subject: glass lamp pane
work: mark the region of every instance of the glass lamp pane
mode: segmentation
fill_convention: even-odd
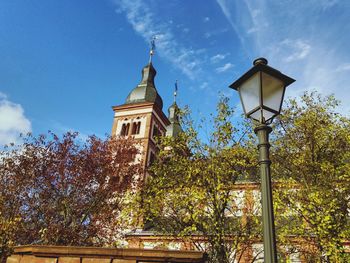
[[[239,89],[240,94],[245,114],[246,114],[260,105],[260,91],[259,93],[260,87],[260,79],[259,72],[257,72],[240,86]]]
[[[266,121],[267,121],[276,115],[275,113],[268,111],[264,109],[262,111],[263,116],[265,120]],[[258,110],[250,115],[250,119],[251,118],[260,122],[261,122],[261,109]]]
[[[283,98],[284,84],[282,81],[263,72],[262,75],[262,85],[263,89],[262,93],[263,97],[263,105],[272,109],[279,112],[280,111],[280,107]],[[269,119],[264,116],[266,120]]]

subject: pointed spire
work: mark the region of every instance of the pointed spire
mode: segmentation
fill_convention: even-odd
[[[156,47],[155,44],[156,36],[153,36],[150,42],[151,50],[150,48],[149,56],[150,54],[149,60],[149,64],[153,63],[152,62],[152,58],[155,52]]]
[[[155,46],[155,42],[156,36],[154,36],[151,41],[151,45],[149,62],[142,70],[142,77],[141,81],[129,94],[126,100],[125,104],[131,104],[147,102],[154,102],[161,110],[163,106],[163,100],[158,93],[155,86],[154,79],[156,75],[156,71],[152,64],[152,57],[154,54]]]
[[[178,80],[175,81],[175,87],[174,92],[173,96],[174,94],[174,103],[176,103],[176,100],[178,88]]]

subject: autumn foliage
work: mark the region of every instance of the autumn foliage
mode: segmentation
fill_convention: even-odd
[[[46,136],[35,137],[31,136],[25,137],[22,145],[9,147],[1,151],[0,168],[0,251],[3,256],[7,254],[13,245],[26,244],[86,245],[99,245],[106,241],[107,232],[117,228],[115,224],[121,205],[123,195],[135,182],[135,175],[141,174],[140,165],[134,162],[137,151],[132,140],[117,138],[108,138],[104,140],[92,136],[85,142],[78,140],[78,134],[69,132],[60,137],[50,133]]]
[[[279,182],[281,187],[276,189],[274,196],[274,203],[276,211],[277,234],[279,241],[289,248],[289,254],[297,253],[303,254],[307,262],[350,262],[349,254],[344,253],[343,241],[350,240],[349,224],[350,170],[349,160],[350,156],[350,139],[349,135],[350,119],[336,112],[339,102],[332,96],[324,97],[315,92],[303,94],[299,100],[291,99],[286,106],[284,112],[275,122],[272,153],[272,164],[274,179]]]
[[[84,245],[103,245],[113,243],[118,237],[118,231],[127,229],[123,223],[137,225],[142,221],[145,229],[191,243],[194,247],[208,252],[210,262],[248,262],[258,262],[263,252],[252,247],[262,241],[261,212],[258,200],[248,190],[243,199],[239,187],[250,182],[258,183],[256,137],[252,132],[253,124],[238,124],[234,110],[228,104],[228,99],[222,98],[211,121],[212,126],[207,140],[203,140],[191,119],[182,118],[184,132],[175,138],[167,137],[159,138],[157,159],[148,170],[148,176],[144,186],[136,177],[142,174],[140,163],[134,161],[139,152],[132,139],[90,137],[86,142],[79,141],[77,133],[68,133],[60,137],[51,133],[47,136],[26,137],[22,145],[9,147],[0,152],[0,251],[2,257],[6,256],[14,245],[27,244]],[[299,258],[307,262],[350,262],[344,241],[350,241],[350,186],[350,119],[337,113],[338,101],[331,96],[323,97],[317,93],[306,93],[298,100],[292,99],[285,105],[283,113],[273,123],[273,132],[270,139],[271,149],[273,189],[277,244],[279,262],[291,262],[292,258]],[[142,191],[137,191],[138,184],[143,187]]]
[[[180,240],[184,240],[197,249],[207,251],[210,263],[229,263],[234,259],[238,262],[243,262],[245,254],[252,243],[259,235],[259,222],[253,216],[253,211],[247,209],[244,220],[242,220],[239,196],[240,192],[234,190],[243,179],[254,177],[256,165],[254,152],[247,139],[241,136],[249,127],[238,125],[234,126],[232,120],[235,113],[234,109],[229,106],[227,98],[221,98],[217,106],[216,114],[210,120],[212,127],[208,141],[203,141],[194,127],[191,118],[187,115],[182,116],[184,132],[175,138],[164,138],[159,142],[160,148],[158,159],[152,166],[150,170],[151,176],[146,184],[143,197],[145,212],[145,216],[153,230]]]
[[[239,206],[240,197],[235,186],[249,182],[259,183],[257,159],[256,136],[249,127],[237,126],[237,121],[233,121],[234,113],[226,99],[219,102],[217,114],[210,122],[213,126],[207,142],[199,139],[198,131],[190,124],[178,138],[163,138],[158,158],[151,168],[152,176],[146,185],[144,199],[146,216],[155,231],[194,243],[197,248],[205,250],[209,255],[209,262],[260,262],[263,251],[253,247],[262,241],[261,210],[258,200],[251,199],[254,203],[243,208]],[[350,119],[336,112],[339,102],[332,96],[323,97],[316,92],[310,92],[297,99],[288,100],[281,115],[273,123],[273,132],[270,139],[271,149],[273,190],[277,244],[279,262],[291,262],[296,258],[308,262],[350,262],[350,256],[343,243],[350,240],[350,222],[349,218],[350,204]],[[249,254],[249,248],[255,249],[253,258]],[[245,200],[249,200],[250,194],[247,190]],[[256,123],[251,123],[251,128],[255,127]],[[208,243],[203,245],[203,239]]]

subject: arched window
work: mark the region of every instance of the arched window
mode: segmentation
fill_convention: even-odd
[[[152,137],[155,138],[162,135],[162,134],[156,125],[154,125],[153,128]]]
[[[139,121],[137,122],[133,122],[132,131],[132,135],[135,135],[140,133],[141,122]]]
[[[122,126],[121,132],[120,135],[123,136],[128,136],[129,133],[130,123],[124,123]]]

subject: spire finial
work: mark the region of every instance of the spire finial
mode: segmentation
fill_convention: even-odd
[[[149,52],[150,56],[149,59],[149,63],[153,62],[152,61],[152,58],[154,54],[156,48],[155,44],[156,36],[153,36],[150,42],[151,49],[150,50],[150,54]]]
[[[175,81],[174,95],[173,93],[174,97],[174,103],[176,103],[177,91],[178,91],[178,87],[177,83],[178,85],[178,80]]]

